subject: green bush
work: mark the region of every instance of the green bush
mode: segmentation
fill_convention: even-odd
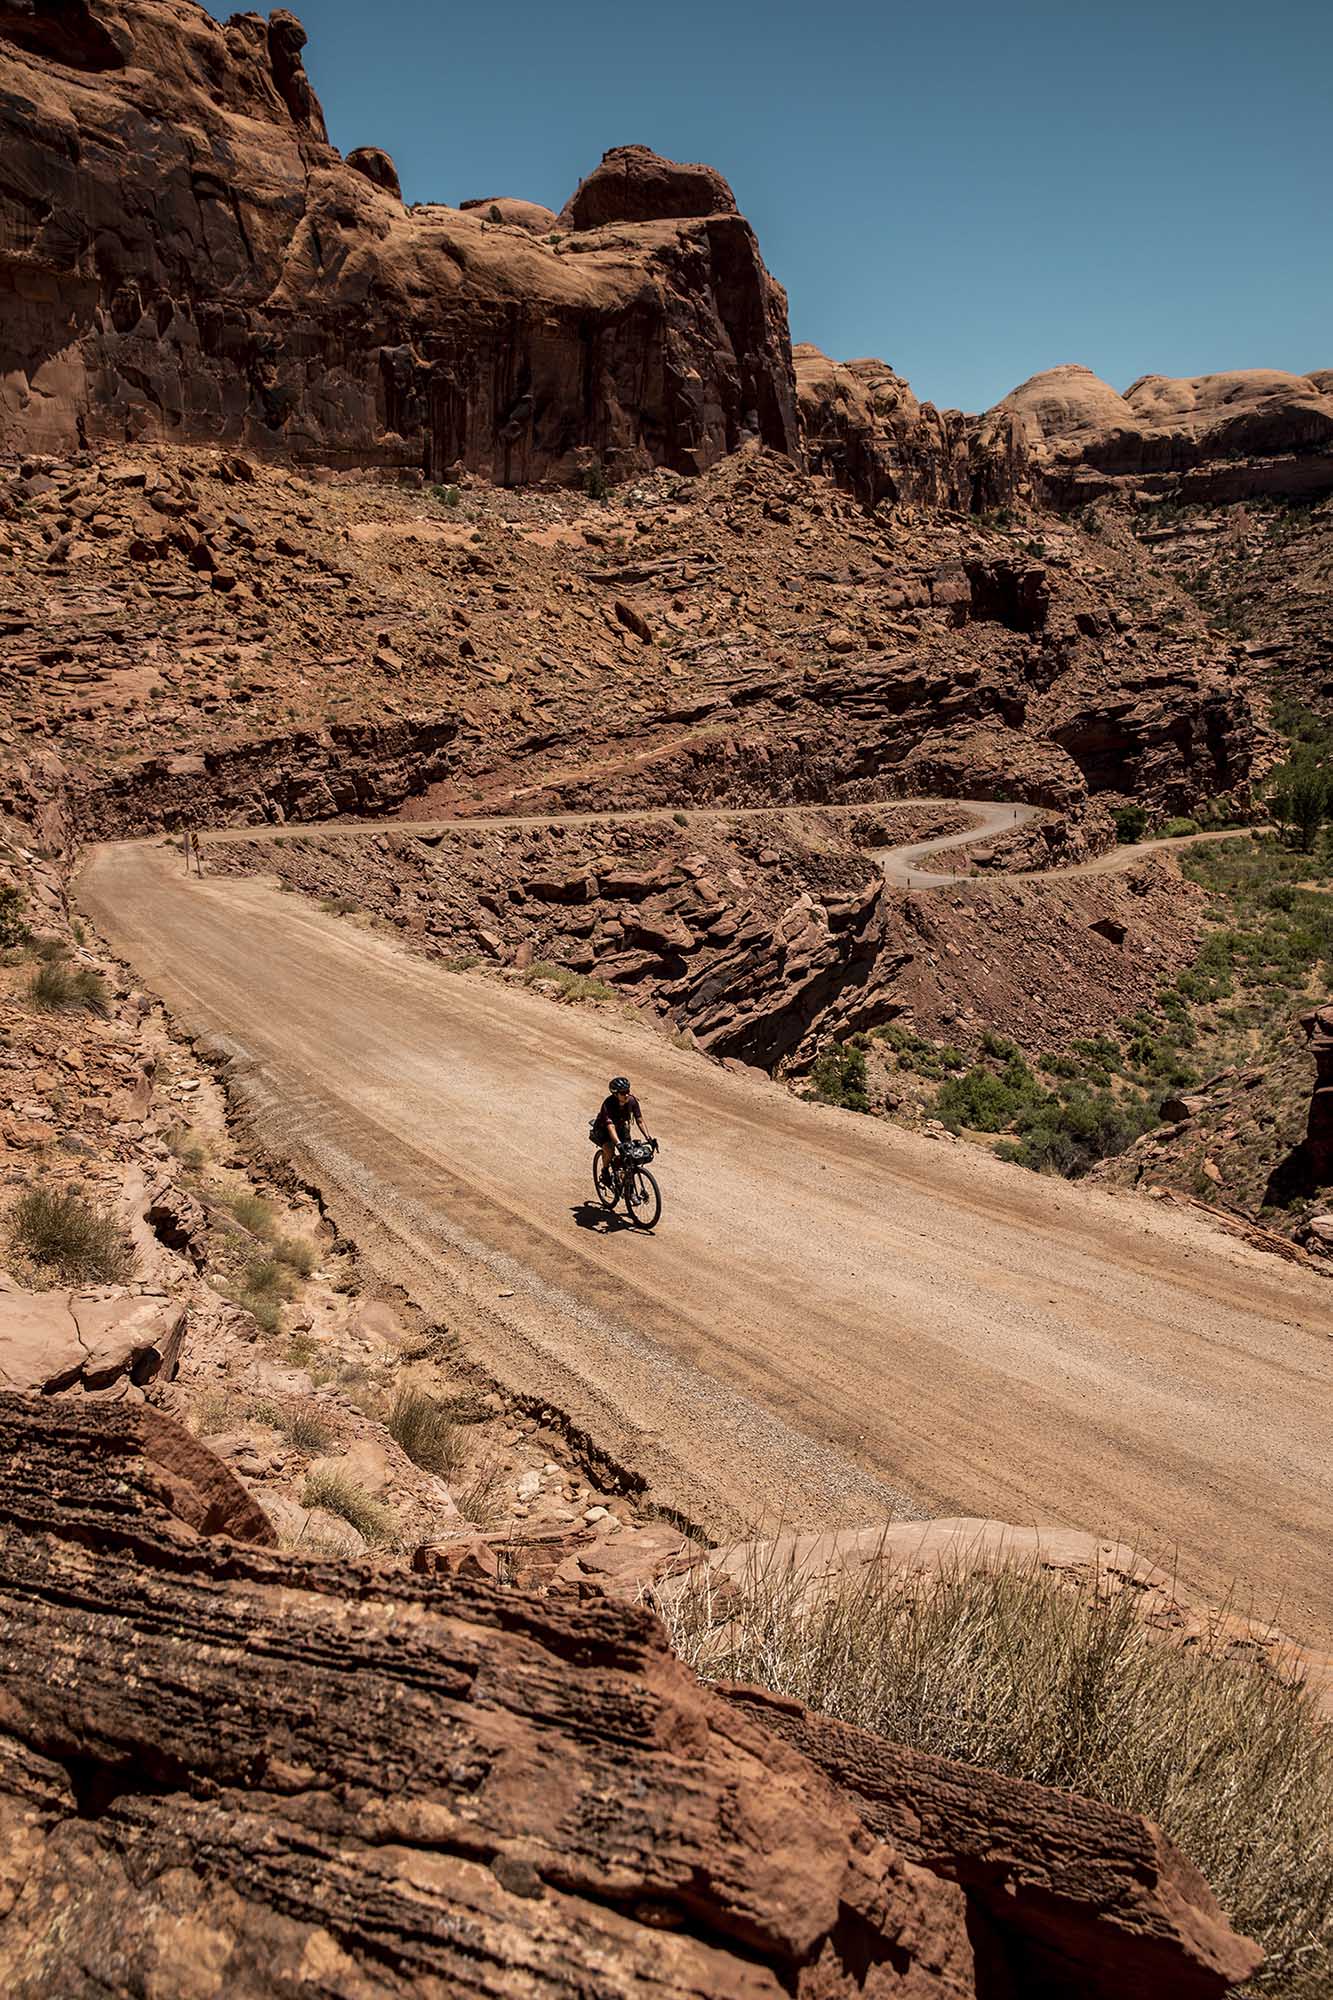
[[[585,495],[591,499],[601,501],[607,498],[610,488],[605,468],[598,462],[586,468],[583,474],[582,485]]]
[[[265,1239],[271,1236],[274,1228],[274,1212],[270,1204],[258,1195],[248,1190],[243,1190],[222,1195],[221,1200],[236,1220],[251,1233]]]
[[[275,1245],[273,1255],[283,1265],[303,1278],[309,1278],[316,1267],[317,1257],[314,1246],[308,1240],[295,1238],[280,1238]]]
[[[1201,830],[1199,822],[1192,817],[1174,817],[1167,820],[1155,837],[1165,839],[1182,838],[1198,834]]]
[[[849,1044],[830,1044],[821,1052],[811,1071],[811,1093],[818,1101],[863,1113],[869,1110],[866,1057],[862,1048]]]
[[[1148,822],[1147,810],[1137,804],[1129,804],[1115,810],[1114,815],[1117,842],[1121,844],[1135,844],[1143,838]]]
[[[87,1283],[128,1285],[134,1276],[137,1262],[134,1250],[118,1218],[87,1201],[75,1191],[39,1184],[21,1192],[9,1216],[9,1235],[12,1248],[31,1262],[42,1275],[72,1285]]]

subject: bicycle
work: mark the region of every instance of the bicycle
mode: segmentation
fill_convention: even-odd
[[[660,1188],[654,1175],[647,1170],[647,1163],[658,1153],[658,1142],[652,1141],[626,1141],[619,1146],[609,1171],[604,1165],[600,1150],[594,1155],[593,1168],[594,1187],[601,1206],[610,1212],[623,1197],[626,1215],[633,1225],[642,1229],[652,1229],[659,1220],[662,1206]]]

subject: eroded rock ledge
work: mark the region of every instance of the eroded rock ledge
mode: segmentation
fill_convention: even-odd
[[[668,1650],[661,1626],[642,1610],[304,1560],[206,1532],[220,1517],[199,1506],[201,1445],[167,1478],[171,1442],[144,1412],[0,1396],[0,1789],[1,1979],[12,1996],[186,1990],[186,1975],[206,1963],[231,1996],[279,1995],[313,1983],[326,1995],[523,1992],[555,1996],[841,1996],[1214,1995],[1248,1975],[1258,1954],[1228,1929],[1203,1882],[1146,1824],[1046,1792],[923,1760],[769,1702],[728,1700],[701,1687]],[[1006,1893],[990,1897],[977,1872],[978,1823],[991,1825],[990,1883],[1008,1872]],[[899,1822],[917,1824],[915,1860]]]

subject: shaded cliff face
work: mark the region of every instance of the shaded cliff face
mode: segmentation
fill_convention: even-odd
[[[434,479],[468,468],[505,483],[572,478],[598,459],[623,475],[653,463],[698,472],[754,434],[781,452],[797,449],[785,297],[764,269],[755,240],[720,177],[634,150],[636,174],[603,164],[546,237],[498,206],[403,208],[389,156],[361,147],[347,164],[327,142],[321,111],[301,63],[305,32],[289,13],[235,15],[224,27],[185,0],[0,0],[0,448],[48,450],[141,440],[236,442],[262,454],[337,465],[419,468]]]

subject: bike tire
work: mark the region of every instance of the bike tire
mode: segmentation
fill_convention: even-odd
[[[610,1180],[604,1180],[603,1175],[604,1171],[601,1156],[598,1152],[594,1153],[592,1170],[594,1190],[602,1207],[608,1210],[613,1210],[619,1197],[619,1191],[616,1184],[612,1167]]]
[[[635,1169],[626,1186],[626,1211],[632,1223],[638,1228],[649,1229],[654,1228],[661,1215],[661,1196],[659,1187],[654,1176],[643,1167]]]

